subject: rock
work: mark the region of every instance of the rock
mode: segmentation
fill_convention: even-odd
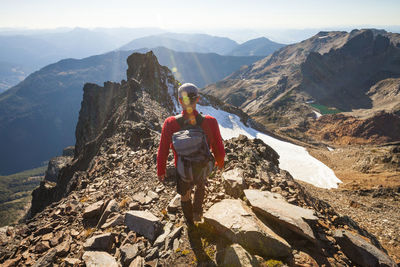
[[[83,254],[82,258],[84,261],[86,265],[86,267],[118,267],[118,264],[114,258],[109,254],[105,252],[91,251],[87,251]]]
[[[262,191],[249,189],[244,191],[245,195],[255,212],[280,225],[282,229],[289,229],[305,237],[314,242],[316,241],[314,234],[311,228],[303,219],[316,221],[319,219],[314,214],[314,210],[306,209],[288,203],[281,195],[267,191]]]
[[[240,169],[235,168],[235,169],[225,172],[222,174],[223,184],[226,194],[227,194],[235,198],[239,198],[243,195],[243,191],[245,187],[244,182],[243,171]]]
[[[81,260],[72,258],[64,258],[63,260],[67,265],[68,266],[79,266],[79,265],[81,262]]]
[[[62,157],[63,156],[68,157],[72,157],[74,156],[74,152],[75,148],[74,146],[69,146],[63,149]]]
[[[137,202],[133,202],[129,204],[129,210],[138,210],[140,206],[139,205]]]
[[[234,243],[238,243],[254,254],[269,257],[284,257],[291,254],[291,247],[288,243],[260,221],[251,210],[240,200],[225,199],[220,202],[213,205],[204,215],[205,223],[212,226],[216,232],[226,237]]]
[[[138,202],[143,205],[143,204],[147,204],[151,202],[152,200],[152,198],[148,196],[143,192],[140,192],[132,196],[132,199],[137,202]]]
[[[3,262],[1,266],[4,267],[17,267],[19,262],[21,261],[21,256],[18,256],[18,257],[11,259],[9,259],[4,262]]]
[[[31,267],[43,267],[52,266],[52,263],[55,261],[56,257],[57,250],[53,248],[54,249],[49,250],[45,255],[36,261],[36,263]]]
[[[145,265],[145,261],[143,257],[139,256],[137,257],[133,260],[129,266],[130,267],[144,267]]]
[[[248,252],[241,246],[238,244],[233,244],[226,248],[225,250],[222,262],[217,264],[224,266],[260,266],[258,261],[256,257],[252,255]]]
[[[43,252],[48,250],[49,248],[50,250],[50,246],[48,241],[42,241],[44,242],[39,242],[35,247],[34,249],[35,253],[43,253]]]
[[[167,207],[167,210],[170,212],[177,212],[179,207],[180,207],[181,201],[181,196],[178,194],[176,194],[174,198],[170,201]]]
[[[174,240],[179,238],[181,233],[183,229],[183,226],[181,226],[176,228],[175,228],[167,237],[165,241],[165,248],[168,249],[172,244],[172,243]]]
[[[125,223],[128,228],[133,231],[143,236],[152,241],[159,235],[161,228],[161,223],[159,219],[154,215],[150,212],[146,211],[128,211],[125,215]]]
[[[147,192],[147,196],[151,198],[151,200],[154,200],[159,198],[159,194],[155,192],[150,190],[150,191]]]
[[[113,226],[123,225],[124,221],[124,216],[120,214],[115,215],[115,216],[108,219],[107,220],[101,227],[101,229],[105,229],[109,227],[115,227]]]
[[[122,246],[120,249],[120,253],[122,266],[129,266],[129,265],[138,254],[139,253],[139,249],[137,244],[131,245],[133,244],[129,244]]]
[[[116,212],[119,211],[119,207],[117,202],[113,199],[107,205],[97,225],[97,228],[101,227],[106,221],[108,217],[112,212]]]
[[[171,231],[172,223],[168,223],[164,228],[164,233],[158,236],[153,245],[157,247],[161,247],[165,242],[166,238],[167,238]]]
[[[45,174],[45,180],[53,182],[57,182],[57,178],[60,170],[61,169],[67,165],[72,159],[71,157],[59,156],[60,157],[55,157],[49,160],[48,167]]]
[[[99,216],[101,215],[101,213],[104,203],[104,201],[99,201],[86,207],[82,215],[84,219],[87,219]]]
[[[344,254],[352,261],[357,264],[361,266],[397,266],[397,264],[385,253],[358,235],[345,230],[336,230],[334,233],[334,237],[341,248]]]
[[[57,252],[57,256],[59,257],[63,257],[67,255],[68,255],[70,248],[71,240],[69,240],[71,239],[67,240],[62,243],[56,247]]]
[[[54,235],[53,233],[50,233],[43,235],[41,239],[43,240],[41,241],[51,241],[49,240],[53,239]]]
[[[158,255],[158,248],[156,247],[152,249],[151,249],[149,253],[146,255],[145,260],[146,261],[150,261],[158,257],[159,253]]]
[[[114,235],[111,233],[108,233],[99,235],[91,237],[87,240],[86,241],[83,246],[84,250],[93,250],[110,251],[114,242]]]
[[[42,236],[49,233],[53,231],[53,228],[51,224],[47,225],[41,228],[34,233],[35,238],[37,236]]]

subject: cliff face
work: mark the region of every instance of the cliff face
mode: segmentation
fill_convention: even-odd
[[[79,172],[87,169],[92,159],[100,150],[107,139],[118,133],[129,136],[126,142],[133,146],[139,146],[158,131],[167,115],[173,111],[173,104],[169,94],[176,94],[177,83],[168,68],[159,65],[157,59],[152,52],[145,54],[134,53],[128,59],[128,80],[121,83],[106,82],[103,87],[93,84],[84,84],[84,94],[79,119],[76,129],[76,140],[74,160],[60,171],[56,184],[50,184],[45,181],[41,183],[41,186],[32,193],[32,200],[31,215],[35,214],[54,201],[58,200],[69,193],[75,187],[76,183],[84,179]]]

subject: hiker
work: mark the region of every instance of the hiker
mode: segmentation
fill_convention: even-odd
[[[205,187],[208,176],[214,167],[214,163],[221,171],[224,166],[225,151],[217,120],[213,117],[208,115],[204,116],[196,110],[196,105],[199,100],[198,88],[193,84],[189,83],[185,83],[178,88],[178,98],[183,110],[180,115],[168,117],[165,121],[163,125],[157,158],[157,174],[160,182],[164,182],[166,170],[166,163],[170,147],[172,148],[174,154],[175,166],[177,169],[177,191],[181,196],[181,205],[184,216],[188,225],[193,225],[195,221],[200,221],[202,217],[203,211],[202,207],[205,193]],[[190,140],[188,145],[181,145],[180,141],[184,140],[190,133],[184,129],[192,129],[193,136],[204,139],[203,145],[206,151],[196,152],[194,156],[203,157],[205,162],[204,165],[200,165],[192,164],[192,160],[177,154],[177,151],[182,154],[192,146],[197,146],[198,142],[194,139]],[[192,203],[191,194],[194,186],[196,187],[193,204]],[[176,136],[183,133],[182,137]],[[211,148],[212,154],[210,152],[209,148]]]

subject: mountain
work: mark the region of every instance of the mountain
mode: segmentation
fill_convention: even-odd
[[[211,52],[216,53],[222,55],[227,55],[227,53],[238,46],[238,43],[226,37],[222,37],[205,34],[194,34],[172,33],[165,33],[161,35],[162,36],[172,38],[178,40],[187,42],[198,45],[204,48],[209,50]],[[249,56],[248,54],[242,56]]]
[[[7,62],[0,62],[0,93],[20,82],[27,76],[29,70],[26,68],[21,65],[23,64],[14,64]]]
[[[263,57],[251,56],[223,56],[213,53],[202,53],[180,52],[176,52],[166,48],[160,47],[152,49],[161,64],[166,66],[172,70],[175,77],[181,82],[190,82],[195,84],[200,87],[202,87],[220,80],[240,69],[242,66],[249,65],[262,58]]]
[[[95,56],[80,60],[67,59],[48,66],[30,75],[23,81],[0,95],[0,140],[1,144],[0,163],[1,174],[8,174],[38,166],[44,161],[60,153],[63,148],[74,143],[73,130],[76,124],[80,103],[82,99],[82,88],[85,82],[92,82],[101,83],[108,80],[119,81],[125,77],[126,63],[123,65],[130,52],[114,52],[99,56]]]
[[[44,161],[60,153],[64,147],[74,143],[74,135],[73,131],[78,119],[79,106],[82,99],[82,88],[85,82],[102,83],[108,80],[113,81],[121,81],[125,76],[127,66],[126,59],[133,51],[118,51],[79,60],[73,59],[64,60],[46,67],[28,76],[24,81],[0,95],[0,143],[2,148],[0,152],[0,174],[9,174],[39,166]],[[182,82],[193,82],[200,86],[215,82],[227,76],[238,69],[243,65],[248,65],[259,59],[259,57],[244,57],[222,56],[215,54],[206,54],[175,52],[164,48],[158,48],[153,51],[159,58],[161,63],[175,70],[174,74]]]
[[[285,46],[284,44],[277,43],[272,41],[267,38],[263,37],[258,38],[250,40],[243,43],[236,47],[226,55],[239,56],[267,56]]]
[[[68,58],[82,58],[111,51],[131,40],[151,34],[155,34],[163,32],[161,29],[151,28],[143,28],[131,29],[127,28],[105,29],[100,28],[92,30],[81,28],[73,28],[75,29],[43,30],[30,30],[20,31],[16,30],[0,31],[0,62],[8,62],[16,69],[22,69],[24,72],[24,78],[29,74],[49,64]],[[18,80],[13,73],[8,75],[9,71],[0,69],[0,83],[3,89],[7,89],[17,84]],[[2,63],[1,63],[0,68],[3,68]]]
[[[321,32],[311,38],[296,44],[286,46],[273,54],[233,74],[224,80],[205,88],[203,92],[211,94],[229,103],[241,108],[258,121],[273,128],[297,125],[304,128],[309,119],[315,119],[314,111],[330,110],[336,112],[350,112],[356,116],[361,116],[367,110],[373,111],[371,115],[381,111],[394,112],[399,112],[397,79],[400,75],[400,35],[381,30],[365,29],[348,32]]]
[[[188,42],[175,39],[169,37],[161,36],[150,36],[136,39],[121,47],[119,50],[135,50],[145,48],[152,49],[158,47],[165,47],[172,50],[184,52],[200,52],[204,53],[211,52],[209,49],[195,43]]]
[[[132,54],[128,59],[127,82],[118,83],[106,82],[103,87],[95,84],[85,84],[83,99],[76,131],[75,155],[71,162],[61,169],[55,183],[44,180],[33,193],[31,213],[28,219],[14,226],[1,229],[0,263],[5,266],[18,265],[51,266],[59,263],[64,265],[151,266],[177,266],[181,265],[218,266],[305,265],[320,266],[324,264],[335,266],[358,265],[363,266],[370,264],[388,266],[396,266],[376,237],[347,216],[340,215],[327,203],[314,197],[287,172],[279,168],[279,155],[269,146],[259,139],[250,139],[243,135],[224,141],[227,149],[226,164],[227,172],[218,172],[209,181],[204,203],[205,209],[204,220],[194,227],[187,228],[179,206],[180,198],[176,194],[176,169],[169,165],[165,184],[159,183],[154,169],[162,121],[174,112],[178,83],[168,68],[160,66],[152,52],[146,54]]]

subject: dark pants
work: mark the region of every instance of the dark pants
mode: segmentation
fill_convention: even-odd
[[[178,174],[177,179],[177,192],[182,196],[186,195],[189,190],[191,191],[194,186],[196,187],[194,196],[193,207],[193,212],[201,214],[203,210],[202,205],[204,200],[205,192],[205,185],[204,181],[194,184],[196,183],[188,183],[182,180]]]

